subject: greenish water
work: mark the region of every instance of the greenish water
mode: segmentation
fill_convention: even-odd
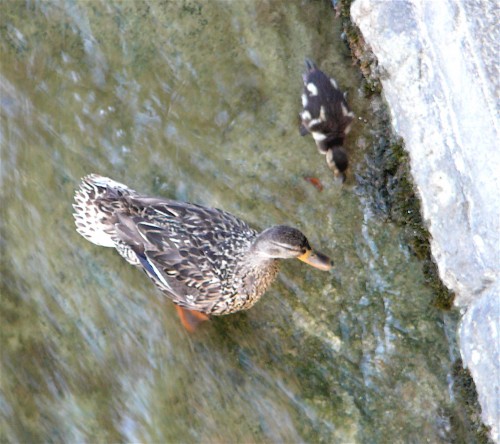
[[[341,31],[329,1],[90,1],[5,1],[0,3],[2,256],[0,442],[65,442],[232,443],[463,442],[460,407],[454,399],[451,372],[456,355],[453,317],[432,307],[433,294],[425,284],[421,264],[411,253],[398,228],[370,210],[373,197],[357,187],[355,176],[364,172],[371,142],[379,137],[371,117],[381,104],[363,97],[361,77],[340,37]],[[82,176],[92,172],[107,175],[142,192],[219,207],[238,215],[257,229],[284,222],[302,229],[314,246],[334,258],[336,267],[330,275],[291,261],[283,264],[281,276],[262,300],[248,312],[215,319],[192,335],[182,329],[173,307],[140,271],[132,268],[113,251],[87,243],[74,229],[71,206],[74,190]],[[352,164],[345,187],[337,186],[311,138],[299,137],[297,120],[304,57],[312,57],[348,91],[353,110],[369,122],[356,124],[347,142]],[[304,177],[319,177],[325,188],[319,193]]]

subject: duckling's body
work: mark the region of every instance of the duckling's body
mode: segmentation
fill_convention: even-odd
[[[328,165],[333,171],[335,175],[345,180],[345,171],[348,166],[348,158],[343,147],[344,139],[350,130],[354,116],[348,105],[344,94],[338,87],[334,79],[328,77],[325,73],[318,69],[312,61],[306,60],[306,71],[303,76],[304,90],[301,98],[303,109],[300,114],[301,122],[300,131],[301,135],[311,134],[315,141],[319,152],[325,154]]]
[[[158,287],[176,304],[182,307],[209,315],[223,315],[250,308],[263,294],[275,278],[278,271],[278,259],[296,257],[324,270],[331,268],[330,260],[319,253],[314,255],[306,238],[299,230],[285,226],[272,227],[259,234],[243,221],[224,211],[192,204],[142,195],[124,185],[102,176],[90,175],[85,177],[75,195],[75,220],[78,232],[88,240],[98,245],[115,248],[131,264],[142,268]]]

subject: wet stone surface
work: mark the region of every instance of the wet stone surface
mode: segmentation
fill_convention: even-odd
[[[1,2],[0,9],[2,136],[1,188],[2,198],[1,238],[2,394],[0,405],[0,440],[10,442],[452,442],[469,440],[460,405],[453,396],[451,375],[456,357],[456,314],[434,308],[432,289],[426,285],[421,263],[408,246],[401,230],[372,208],[376,196],[356,184],[368,169],[370,147],[385,134],[377,116],[381,99],[364,97],[363,82],[341,37],[341,28],[329,3],[277,2],[87,2]],[[241,217],[259,230],[280,222],[299,227],[315,247],[332,256],[336,265],[330,275],[293,262],[284,263],[278,280],[262,300],[248,312],[216,319],[191,335],[182,330],[173,307],[139,270],[132,269],[114,251],[89,244],[75,232],[71,206],[74,190],[82,176],[92,172],[107,175],[142,192],[219,207]],[[356,123],[346,142],[352,164],[345,187],[337,186],[311,138],[299,137],[298,127],[303,58],[311,57],[345,89],[354,112],[368,121]],[[317,177],[324,187],[321,193],[303,177]]]
[[[355,0],[350,9],[354,22],[358,25],[371,52],[377,59],[384,95],[391,110],[391,121],[397,132],[404,140],[405,148],[409,154],[411,174],[421,202],[422,217],[428,230],[432,254],[443,282],[454,295],[454,303],[465,313],[459,330],[461,357],[473,376],[481,407],[479,411],[493,441],[500,442],[500,343],[499,339],[500,319],[499,277],[500,273],[500,202],[496,197],[500,192],[500,182],[497,172],[500,167],[498,116],[496,108],[499,83],[497,58],[494,54],[498,39],[496,2],[470,0],[427,2],[404,0],[396,2]]]

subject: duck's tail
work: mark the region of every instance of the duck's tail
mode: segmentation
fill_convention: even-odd
[[[115,247],[115,225],[117,222],[117,217],[115,213],[124,205],[123,196],[136,193],[125,185],[108,178],[94,174],[91,174],[82,178],[80,186],[75,193],[73,208],[75,209],[74,215],[77,232],[89,241],[97,245],[108,247]]]
[[[317,70],[317,68],[315,64],[311,59],[307,58],[305,60],[306,71],[305,71],[302,76],[304,84],[305,85],[307,85],[308,81],[308,78],[310,74]]]
[[[308,72],[309,72],[313,71],[317,69],[317,67],[315,64],[311,59],[307,58],[305,60],[305,65]]]

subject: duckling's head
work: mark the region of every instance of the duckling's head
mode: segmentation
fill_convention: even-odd
[[[326,161],[328,166],[334,174],[336,178],[339,178],[343,182],[345,182],[346,178],[345,172],[348,167],[348,158],[346,153],[342,147],[334,147],[329,149],[326,154]]]
[[[331,269],[333,265],[333,261],[328,257],[322,253],[313,251],[307,239],[303,233],[297,229],[283,225],[278,225],[267,229],[257,236],[252,246],[252,252],[261,258],[272,259],[287,259],[296,258],[318,269],[327,271]]]

